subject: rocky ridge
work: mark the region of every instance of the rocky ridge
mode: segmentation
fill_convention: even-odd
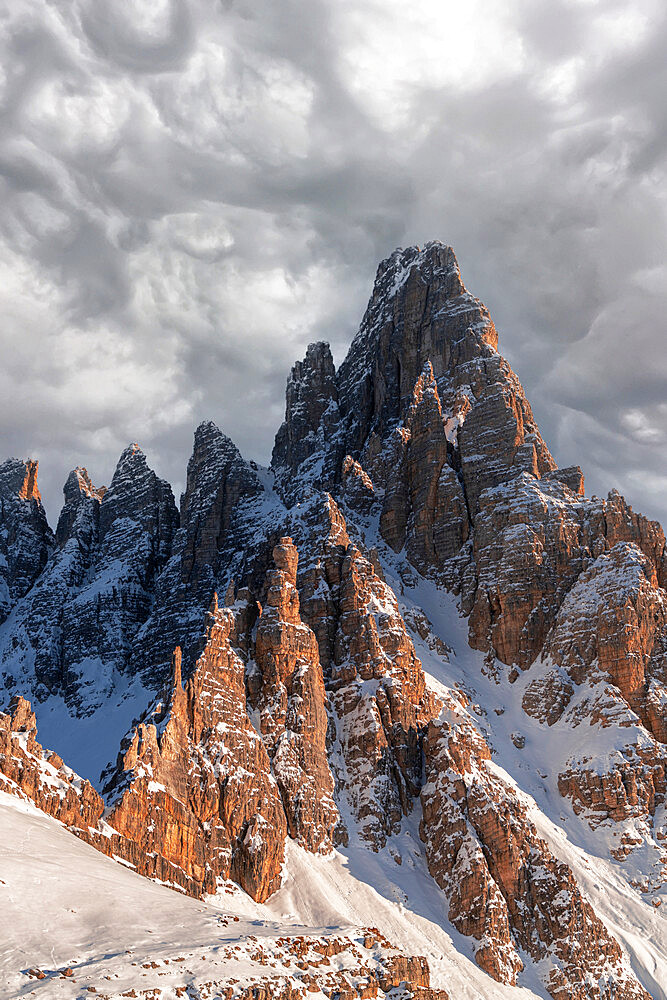
[[[476,962],[501,984],[522,983],[528,963],[557,1000],[649,997],[578,883],[576,874],[535,826],[530,796],[545,793],[538,803],[558,825],[585,821],[597,847],[648,901],[665,883],[665,743],[667,739],[667,675],[665,671],[665,538],[660,526],[634,513],[620,495],[586,499],[581,469],[559,469],[541,437],[521,385],[498,351],[498,336],[485,307],[464,288],[452,248],[430,244],[396,252],[380,265],[365,317],[344,363],[336,370],[327,344],[312,344],[288,380],[285,421],[277,434],[270,472],[253,467],[212,423],[198,427],[180,510],[135,445],[124,451],[108,492],[95,489],[82,468],[70,475],[55,537],[45,524],[32,464],[10,463],[0,479],[9,618],[0,630],[0,659],[9,693],[23,687],[36,704],[62,698],[73,720],[100,711],[119,677],[140,679],[150,705],[124,739],[117,763],[106,770],[95,823],[64,811],[61,818],[99,847],[101,821],[116,854],[142,870],[199,897],[234,881],[261,902],[281,886],[288,840],[320,856],[356,845],[403,860],[395,840],[417,816],[426,865],[442,893],[442,918],[470,940]],[[459,603],[476,666],[461,672],[456,664],[474,660],[450,649],[452,634],[442,613],[452,594]],[[525,736],[544,746],[549,768],[524,775]],[[512,765],[518,788],[495,768],[495,756]],[[512,707],[515,729],[508,730],[494,699]],[[29,782],[25,793],[56,816],[57,802],[47,808]]]

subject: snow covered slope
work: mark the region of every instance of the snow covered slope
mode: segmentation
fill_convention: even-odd
[[[2,997],[82,997],[89,987],[114,1000],[132,990],[160,990],[163,1000],[178,996],[177,989],[188,988],[190,997],[211,996],[234,978],[243,986],[281,974],[299,984],[301,974],[280,962],[281,941],[305,935],[329,940],[337,936],[360,943],[364,936],[361,928],[374,926],[404,953],[427,955],[432,972],[432,986],[445,988],[459,1000],[483,1000],[489,996],[489,979],[456,948],[461,945],[439,926],[439,895],[416,859],[404,871],[377,858],[336,854],[329,858],[316,858],[292,845],[285,884],[268,904],[258,905],[233,886],[211,901],[195,901],[145,879],[75,839],[55,821],[13,797],[0,792],[0,877],[2,881],[3,941],[0,974]],[[493,985],[494,997],[521,1000],[548,994]],[[261,950],[265,953],[265,963],[251,959]],[[404,849],[411,844],[407,832],[400,842]],[[31,970],[45,972],[44,980],[30,974]],[[343,952],[340,967],[352,964]],[[412,913],[408,893],[414,898]],[[69,967],[73,976],[62,976]]]

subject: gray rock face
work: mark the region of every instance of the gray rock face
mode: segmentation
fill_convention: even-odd
[[[188,464],[186,490],[181,499],[181,519],[182,529],[176,548],[180,550],[181,580],[191,584],[212,587],[215,567],[230,527],[234,510],[240,498],[246,499],[261,493],[262,488],[257,476],[241,456],[234,443],[211,422],[205,422],[198,427],[195,433],[193,454]]]
[[[7,687],[32,674],[35,700],[61,693],[71,710],[84,714],[94,710],[108,697],[117,677],[127,671],[137,629],[147,617],[151,606],[155,579],[167,560],[179,519],[170,486],[154,474],[137,444],[123,451],[108,491],[94,489],[85,470],[73,470],[64,488],[65,502],[56,533],[58,543],[31,591],[16,605],[12,626],[0,635],[0,662]]]
[[[11,644],[3,650],[2,661],[10,669],[34,661],[35,693],[65,692],[68,686],[67,649],[74,649],[74,637],[77,633],[77,612],[72,613],[70,606],[92,567],[99,541],[99,507],[104,491],[93,488],[85,469],[76,469],[70,474],[64,488],[65,501],[56,532],[57,546],[38,581],[16,610],[17,626],[13,633]]]
[[[309,345],[305,359],[293,366],[286,388],[286,419],[277,433],[272,458],[272,465],[276,472],[277,484],[282,494],[291,502],[301,492],[301,475],[307,479],[330,478],[336,474],[338,463],[343,456],[333,442],[340,421],[337,380],[329,344],[320,342]],[[294,472],[299,469],[299,480],[295,481]],[[324,456],[326,469],[320,467]]]
[[[5,620],[15,602],[27,593],[45,566],[53,543],[53,535],[48,525],[37,483],[38,462],[9,459],[0,464],[0,623]]]
[[[233,442],[211,422],[204,422],[196,429],[193,453],[188,464],[186,489],[181,498],[180,528],[173,538],[170,557],[155,583],[154,609],[137,636],[133,658],[134,669],[144,675],[148,683],[159,687],[168,675],[171,653],[177,644],[182,647],[184,674],[188,674],[201,650],[205,615],[220,579],[229,578],[228,567],[237,555],[244,559],[261,516],[263,488],[256,472],[244,460]]]
[[[98,507],[106,492],[106,487],[96,489],[93,485],[86,469],[82,467],[76,467],[70,474],[63,488],[65,501],[59,517],[55,535],[56,543],[61,547],[67,544],[70,538],[76,534],[80,524],[82,512],[87,506],[86,500],[96,501],[92,508],[97,511]],[[96,528],[100,527],[96,518]]]

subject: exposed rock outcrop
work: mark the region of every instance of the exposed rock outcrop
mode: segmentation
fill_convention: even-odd
[[[5,620],[16,601],[28,592],[44,568],[53,544],[53,536],[49,528],[37,484],[38,462],[9,459],[0,464],[0,623]]]
[[[153,610],[140,631],[133,655],[132,666],[151,686],[159,688],[168,676],[171,653],[176,645],[181,646],[185,673],[191,672],[205,641],[201,624],[214,591],[225,592],[230,575],[229,564],[238,558],[252,560],[251,541],[256,535],[256,523],[261,517],[263,489],[255,469],[245,461],[232,441],[211,422],[204,422],[195,430],[193,452],[188,463],[186,489],[181,497],[180,526],[173,539],[170,559],[156,580]],[[263,562],[254,579],[261,580],[266,567]],[[263,555],[270,546],[265,542],[260,546]]]
[[[299,595],[296,587],[298,554],[291,538],[283,536],[273,550],[274,567],[267,575],[267,596],[256,629],[253,660],[249,663],[248,685],[252,707],[259,715],[259,728],[273,765],[273,770],[281,793],[290,835],[310,851],[330,850],[339,816],[333,797],[334,785],[327,754],[327,700],[315,633],[302,622],[299,612]]]
[[[430,363],[472,510],[482,490],[524,470],[540,475],[556,467],[539,433],[521,386],[508,364],[497,353],[497,334],[486,308],[464,288],[453,249],[431,242],[424,247],[396,251],[379,265],[373,292],[359,331],[336,375],[327,367],[327,393],[331,401],[318,425],[319,406],[310,405],[309,386],[321,383],[311,375],[313,363],[296,367],[288,387],[285,424],[281,430],[272,462],[279,483],[290,481],[289,504],[297,497],[295,482],[289,480],[298,471],[300,489],[309,489],[311,484],[330,489],[340,479],[340,462],[346,453],[358,459],[369,446],[382,450],[396,425],[406,423],[416,385],[426,365]],[[308,442],[319,442],[319,460],[315,460],[309,443],[307,461],[298,449],[287,449],[284,442],[305,414]],[[361,463],[370,472],[367,461]]]
[[[580,467],[556,468],[514,371],[498,353],[498,337],[485,307],[465,289],[452,249],[436,243],[397,251],[380,264],[366,314],[344,362],[336,372],[328,344],[312,343],[288,379],[285,420],[276,438],[270,471],[244,461],[234,444],[211,422],[198,426],[179,514],[168,486],[151,471],[136,444],[124,451],[108,491],[95,488],[81,467],[70,475],[54,540],[48,528],[36,486],[36,464],[11,461],[0,467],[0,620],[0,660],[7,689],[30,691],[35,701],[62,697],[74,717],[102,708],[115,686],[144,683],[154,697],[168,678],[167,694],[134,725],[105,781],[108,812],[97,794],[35,743],[34,719],[23,701],[0,723],[5,780],[99,848],[197,897],[231,878],[259,901],[279,888],[288,836],[309,852],[324,853],[344,841],[380,852],[408,832],[403,819],[421,806],[426,858],[453,926],[474,941],[477,963],[500,983],[519,983],[524,963],[533,965],[555,1000],[645,1000],[647,995],[577,885],[574,874],[538,833],[531,801],[493,765],[491,746],[498,739],[505,765],[540,737],[551,754],[543,807],[556,824],[574,821],[557,788],[597,832],[603,826],[617,869],[642,844],[653,860],[630,881],[643,892],[664,885],[667,868],[666,783],[667,753],[667,559],[661,526],[636,514],[619,494],[587,499]],[[405,988],[427,1000],[436,994],[403,955],[357,996]],[[447,648],[457,630],[444,590],[456,595],[478,661]],[[467,704],[495,687],[525,711],[520,724],[492,727],[509,706]],[[437,680],[426,681],[421,659]]]
[[[70,538],[79,535],[80,521],[89,519],[86,515],[89,510],[94,512],[93,517],[96,534],[99,527],[99,506],[106,492],[106,487],[94,488],[86,469],[82,467],[76,467],[70,474],[63,488],[64,504],[60,514],[55,534],[56,542],[60,547],[66,545]]]
[[[105,792],[110,803],[108,823],[147,853],[156,852],[184,873],[188,890],[194,894],[215,891],[218,879],[234,879],[256,900],[262,901],[279,887],[287,828],[280,795],[262,739],[251,724],[246,710],[245,663],[234,648],[235,622],[233,611],[219,608],[215,600],[210,613],[206,646],[185,686],[182,682],[180,648],[174,653],[174,671],[170,701],[132,731],[124,742],[115,773],[108,778]]]
[[[387,467],[384,473],[384,500],[380,524],[381,533],[394,550],[399,551],[405,544],[407,557],[418,568],[427,573],[433,568],[440,571],[445,563],[459,552],[469,533],[469,521],[464,492],[456,471],[451,464],[454,456],[453,442],[447,437],[453,437],[454,431],[449,429],[443,413],[432,365],[428,362],[414,387],[412,401],[404,422],[394,431],[388,447]]]
[[[322,342],[309,344],[304,361],[295,363],[287,383],[285,421],[277,432],[272,458],[272,465],[276,470],[276,481],[290,504],[303,490],[303,482],[310,478],[329,478],[336,473],[338,465],[343,456],[341,440],[334,442],[340,418],[335,368],[329,345]],[[318,468],[323,452],[328,452],[325,462],[326,469]],[[300,477],[293,476],[298,468]]]
[[[544,982],[554,1000],[601,1000],[608,996],[648,1000],[649,994],[640,986],[626,962],[620,948],[583,897],[569,868],[555,857],[546,842],[541,839],[514,789],[493,770],[489,748],[461,713],[460,706],[451,703],[429,726],[425,746],[426,783],[421,793],[423,807],[422,836],[425,841],[429,868],[436,881],[450,895],[449,917],[461,932],[476,939],[476,961],[499,982],[514,984],[523,965],[519,949],[539,962]]]
[[[331,760],[339,791],[345,795],[365,840],[378,850],[399,827],[403,816],[411,811],[421,783],[421,729],[437,710],[438,700],[426,687],[423,671],[401,616],[395,595],[377,573],[378,567],[350,540],[342,512],[329,494],[305,504],[291,526],[301,548],[303,565],[298,580],[302,596],[301,613],[317,636],[335,734]]]
[[[78,777],[55,752],[44,750],[37,740],[37,724],[30,702],[17,695],[12,700],[8,712],[0,714],[0,789],[25,797],[46,813],[56,818],[68,826],[83,831],[97,827],[104,809],[104,804],[100,796],[90,783]]]
[[[653,567],[656,582],[664,578],[664,535],[659,525],[635,514],[618,493],[611,493],[607,500],[585,501],[553,477],[541,480],[525,474],[483,494],[475,521],[473,555],[475,566],[476,589],[464,598],[472,609],[470,617],[470,641],[472,646],[486,651],[491,649],[502,662],[527,668],[541,651],[563,601],[580,575],[593,560],[619,542],[633,542],[643,551]]]
[[[181,499],[181,521],[183,540],[179,540],[181,577],[183,581],[205,590],[213,584],[217,560],[230,527],[233,511],[240,498],[248,498],[261,493],[261,485],[255,473],[243,459],[232,441],[211,422],[202,422],[195,433],[193,454],[188,463],[186,489]]]
[[[8,687],[33,674],[34,695],[39,701],[51,694],[62,694],[69,708],[84,715],[94,710],[110,695],[116,677],[128,672],[137,630],[150,614],[155,580],[168,559],[178,519],[171,488],[150,469],[138,445],[130,445],[121,456],[108,491],[94,489],[85,470],[75,469],[64,486],[65,503],[56,534],[58,543],[35,585],[16,608],[13,629],[3,637],[0,660]]]

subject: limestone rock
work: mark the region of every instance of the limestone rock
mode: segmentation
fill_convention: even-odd
[[[97,825],[103,813],[104,803],[94,788],[71,771],[55,753],[45,751],[37,741],[36,720],[29,701],[20,696],[12,698],[8,713],[0,713],[0,789],[25,797],[45,812],[69,826],[84,829]]]
[[[5,620],[14,604],[29,591],[46,564],[53,542],[53,536],[49,528],[37,484],[38,462],[9,459],[0,464],[0,623]]]
[[[559,666],[563,667],[575,684],[581,684],[593,665],[617,688],[627,703],[661,742],[667,742],[667,719],[648,698],[655,668],[661,673],[667,649],[664,634],[667,623],[667,595],[659,588],[654,563],[633,543],[619,542],[607,552],[602,553],[579,577],[565,599],[545,649]],[[660,676],[654,679],[659,683],[664,679]]]
[[[56,756],[38,747],[30,708],[18,701],[3,724],[5,786],[27,795],[101,850],[197,897],[234,878],[256,899],[265,899],[279,887],[287,836],[314,853],[345,841],[394,854],[405,816],[421,807],[427,860],[452,923],[475,942],[476,961],[497,981],[515,982],[524,962],[543,972],[546,987],[557,1000],[646,997],[567,868],[540,837],[521,796],[494,766],[483,732],[505,741],[503,763],[520,760],[519,781],[537,731],[552,755],[546,780],[570,801],[621,873],[634,851],[635,888],[658,890],[667,877],[666,775],[667,771],[667,562],[664,532],[613,492],[605,499],[586,498],[580,467],[556,469],[517,377],[498,351],[497,334],[485,307],[465,289],[452,248],[433,243],[396,252],[380,265],[365,316],[347,357],[336,372],[328,345],[312,344],[287,381],[285,422],[277,434],[270,471],[244,461],[232,442],[210,422],[197,429],[179,516],[169,487],[151,471],[137,445],[124,451],[108,491],[95,488],[82,467],[70,474],[54,540],[40,505],[33,462],[0,466],[0,619],[0,665],[7,690],[29,692],[38,710],[45,698],[62,699],[73,717],[104,711],[116,689],[145,684],[149,701],[169,682],[125,739],[117,765],[105,773],[108,813]],[[413,996],[434,996],[418,960],[397,955],[357,995],[399,990],[404,975]],[[444,589],[456,595],[485,679],[478,686],[474,661],[448,649],[451,624]],[[468,697],[485,701],[489,677],[529,715],[503,729],[501,699],[466,710]],[[550,796],[551,819],[567,828],[571,813]],[[420,657],[439,681],[427,684]]]
[[[267,575],[267,597],[257,624],[253,660],[249,665],[248,685],[253,709],[259,714],[259,725],[281,793],[290,835],[310,851],[326,851],[331,849],[339,816],[333,797],[334,785],[327,757],[327,700],[315,633],[302,622],[299,612],[299,595],[296,587],[298,554],[291,538],[283,536],[273,550],[274,567]]]
[[[340,479],[342,458],[347,453],[357,460],[373,440],[383,450],[396,426],[406,422],[417,382],[429,362],[437,385],[448,432],[461,470],[469,505],[473,509],[482,490],[524,470],[540,475],[556,466],[541,438],[520,383],[508,365],[496,352],[497,334],[486,308],[464,288],[453,249],[433,242],[424,247],[398,250],[379,265],[373,292],[359,330],[340,369],[335,373],[326,345],[312,345],[305,361],[296,367],[288,385],[285,422],[278,435],[271,466],[276,470],[278,487],[290,506],[314,487],[332,489]],[[368,472],[374,477],[368,463],[361,461]]]
[[[140,724],[126,739],[115,774],[107,781],[106,794],[112,799],[107,821],[124,836],[139,843],[145,852],[156,851],[179,868],[205,892],[215,891],[216,879],[235,878],[253,898],[263,902],[279,885],[287,828],[280,796],[262,740],[251,724],[246,711],[245,664],[232,645],[235,624],[233,612],[212,606],[207,643],[190,679],[182,686],[180,650],[175,653],[172,699],[164,715],[159,709],[152,720]]]
[[[188,464],[186,489],[181,500],[181,522],[184,538],[181,544],[180,570],[183,581],[197,583],[208,569],[208,583],[212,583],[212,573],[226,534],[230,527],[233,511],[240,498],[246,498],[261,493],[261,486],[255,474],[243,459],[234,444],[211,422],[204,422],[196,429],[193,454]]]
[[[60,547],[64,546],[71,537],[77,533],[77,526],[82,517],[82,509],[88,507],[98,513],[98,508],[106,492],[106,487],[94,488],[86,469],[82,467],[76,467],[70,474],[63,488],[64,498],[64,504],[60,514],[55,534],[56,542]],[[86,502],[93,501],[92,505]]]
[[[22,686],[26,684],[26,672],[34,671],[33,695],[38,701],[51,692],[62,692],[72,705],[86,700],[77,689],[80,676],[69,674],[68,665],[79,660],[81,651],[72,640],[73,634],[78,632],[80,607],[74,608],[75,598],[92,566],[99,546],[99,510],[104,488],[97,490],[91,484],[85,469],[74,469],[64,487],[65,501],[56,532],[56,545],[39,578],[15,610],[15,624],[2,649],[0,660],[9,687],[17,682]],[[96,623],[90,623],[90,638],[96,629]]]
[[[422,832],[431,874],[450,897],[449,917],[461,932],[478,940],[476,961],[499,982],[513,984],[522,966],[519,948],[539,962],[545,985],[554,999],[603,1000],[610,989],[616,997],[648,999],[648,995],[633,975],[619,947],[580,892],[570,869],[553,855],[545,841],[540,838],[513,788],[489,767],[490,751],[458,706],[451,704],[429,726],[425,742],[426,782],[421,793],[423,808]]]
[[[343,459],[341,482],[341,487],[347,506],[354,510],[363,514],[370,514],[378,505],[379,499],[376,493],[372,480],[358,461],[348,455]]]
[[[477,581],[470,623],[470,642],[473,647],[494,652],[502,662],[527,668],[542,649],[564,599],[586,566],[599,555],[621,541],[634,542],[650,560],[657,581],[662,580],[665,543],[660,526],[634,513],[618,493],[612,493],[606,501],[585,501],[553,477],[538,480],[526,473],[482,495],[474,527],[474,557]]]
[[[395,595],[378,574],[370,558],[350,541],[343,513],[330,495],[304,504],[291,526],[306,562],[297,579],[302,596],[301,613],[316,634],[333,723],[336,753],[331,758],[339,794],[345,795],[364,837],[376,850],[383,846],[388,836],[399,828],[403,815],[410,812],[421,784],[421,730],[437,709],[437,699],[426,687],[423,671],[399,611]]]
[[[338,395],[334,363],[328,343],[318,342],[309,345],[304,360],[295,364],[287,383],[285,420],[277,433],[272,458],[272,466],[276,472],[276,480],[289,504],[301,491],[303,483],[299,480],[313,479],[318,482],[323,472],[315,467],[325,444],[330,446],[339,420]],[[329,475],[333,473],[342,456],[340,443],[327,462]],[[299,478],[294,477],[299,469]]]
[[[453,447],[447,437],[447,428],[431,363],[428,361],[414,388],[412,401],[404,424],[394,431],[395,443],[390,444],[384,501],[380,524],[382,535],[397,552],[405,545],[408,558],[418,568],[426,572],[431,568],[439,569],[460,550],[468,535],[469,522],[463,490],[453,465]]]
[[[202,622],[214,591],[221,588],[227,562],[234,555],[248,550],[252,524],[256,520],[254,503],[261,503],[263,490],[256,472],[243,458],[232,441],[211,422],[202,422],[195,432],[192,456],[188,463],[186,488],[181,498],[180,526],[173,539],[170,558],[155,581],[153,611],[143,625],[133,653],[132,666],[145,677],[147,683],[158,688],[168,677],[172,650],[177,644],[182,648],[185,672],[191,671],[205,641]]]

